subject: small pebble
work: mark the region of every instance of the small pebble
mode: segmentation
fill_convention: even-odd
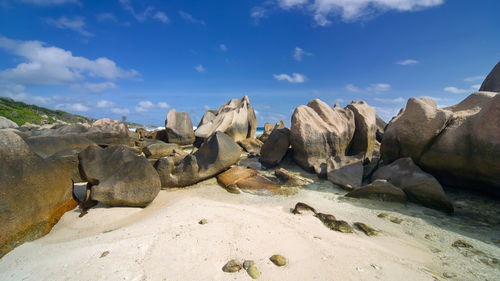
[[[105,251],[101,254],[100,258],[106,257],[110,252],[109,251]]]
[[[233,260],[228,261],[222,268],[223,272],[232,273],[240,271],[242,268],[242,267],[237,261],[233,259]]]
[[[209,222],[205,219],[201,219],[198,223],[202,225],[206,224]]]
[[[443,276],[446,278],[453,278],[457,276],[455,273],[446,272],[442,274],[444,275]]]
[[[256,266],[252,264],[252,265],[247,268],[249,269],[246,269],[247,272],[249,276],[253,279],[258,279],[260,277],[260,273]]]
[[[270,257],[270,260],[277,266],[283,266],[287,264],[287,259],[284,257],[280,255],[274,255]]]

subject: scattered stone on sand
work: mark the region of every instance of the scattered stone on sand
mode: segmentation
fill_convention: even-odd
[[[354,232],[352,227],[345,221],[341,220],[336,220],[334,216],[329,214],[318,213],[316,216],[323,224],[332,230],[337,231],[343,233],[352,233]]]
[[[454,273],[450,272],[444,272],[443,275],[445,278],[454,278],[458,276]]]
[[[278,254],[276,254],[272,256],[271,255],[270,259],[275,265],[281,267],[281,266],[285,266],[287,263],[287,259],[284,257]]]
[[[298,202],[295,206],[293,210],[292,211],[293,214],[303,214],[299,211],[310,211],[314,213],[315,214],[317,214],[317,211],[312,207],[304,203],[300,202]]]
[[[455,240],[457,241],[453,242],[452,246],[456,248],[473,248],[473,246],[467,242],[466,242],[462,240]]]
[[[388,213],[379,213],[377,216],[377,217],[382,218],[386,218],[388,215]]]
[[[398,224],[402,224],[400,223],[404,220],[403,219],[396,217],[390,217],[390,218],[389,220],[393,223]]]
[[[100,258],[103,258],[107,256],[110,252],[109,251],[105,251],[101,254]]]
[[[260,272],[255,265],[254,261],[250,260],[245,260],[243,264],[243,268],[247,271],[248,275],[253,279],[258,279],[260,276]]]
[[[278,168],[280,169],[275,170],[275,175],[280,181],[282,185],[287,186],[302,186],[307,185],[314,182],[313,181],[313,180],[308,179],[294,174],[282,168]]]
[[[230,273],[232,273],[240,271],[242,268],[241,264],[237,261],[233,259],[233,260],[228,261],[222,268],[223,272]]]
[[[198,223],[202,225],[203,225],[208,223],[207,219],[203,218],[204,219],[201,219]]]
[[[370,226],[360,222],[355,222],[354,225],[357,229],[363,232],[368,236],[375,236],[379,234],[379,232],[380,231],[376,230]]]

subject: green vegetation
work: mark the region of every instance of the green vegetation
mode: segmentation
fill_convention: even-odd
[[[3,116],[15,122],[20,126],[27,122],[38,125],[47,124],[58,123],[59,120],[72,124],[80,122],[83,123],[91,123],[97,119],[72,114],[59,110],[53,110],[33,105],[26,104],[22,102],[18,102],[11,99],[10,98],[0,97],[0,116]]]

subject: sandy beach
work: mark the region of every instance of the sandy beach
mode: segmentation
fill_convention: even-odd
[[[232,194],[227,192],[212,179],[184,189],[162,190],[156,199],[146,208],[110,208],[99,204],[82,217],[78,208],[65,214],[49,234],[42,238],[25,244],[15,249],[0,260],[0,280],[251,280],[244,270],[234,273],[225,273],[221,269],[228,260],[253,260],[261,273],[261,280],[445,280],[498,280],[500,273],[498,262],[500,251],[493,241],[500,234],[498,225],[484,225],[484,231],[479,227],[451,230],[461,223],[460,218],[447,216],[439,212],[413,205],[347,200],[340,196],[345,192],[329,183],[316,178],[316,182],[293,196],[259,196],[246,193]],[[331,231],[308,212],[298,215],[291,214],[290,210],[299,201],[309,204],[319,211],[331,214],[350,223],[363,222],[381,231],[378,236],[369,237],[357,230],[353,235]],[[464,254],[463,249],[450,246],[458,239],[466,241],[490,259],[490,266],[479,260],[484,256]],[[278,268],[268,258],[274,254],[280,254],[288,259],[288,265]],[[400,224],[390,222],[394,216],[403,220]],[[381,213],[388,213],[386,218],[377,217]],[[207,224],[199,224],[200,219],[207,219]]]

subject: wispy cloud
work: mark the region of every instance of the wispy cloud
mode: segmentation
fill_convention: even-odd
[[[310,56],[313,54],[308,52],[307,52],[302,49],[303,48],[297,47],[294,50],[293,54],[293,58],[297,61],[302,61],[302,58],[305,56]]]
[[[269,13],[267,9],[263,7],[253,7],[250,12],[250,16],[253,20],[255,24],[259,24],[260,20],[264,18],[268,17]]]
[[[287,81],[291,83],[303,83],[305,82],[307,78],[305,75],[297,73],[292,73],[292,76],[291,76],[287,74],[273,74],[273,76],[276,80],[283,81]]]
[[[362,90],[358,87],[352,84],[347,84],[345,87],[346,90],[350,92],[357,93],[362,92]]]
[[[200,65],[195,66],[195,70],[199,72],[200,73],[206,72],[206,70],[203,65],[200,64]]]
[[[130,110],[126,108],[124,108],[114,107],[113,109],[112,107],[110,111],[115,114],[122,115],[126,115],[130,113]]]
[[[114,106],[114,103],[110,101],[106,100],[101,100],[97,102],[97,107],[102,108],[109,108]]]
[[[220,44],[219,46],[219,50],[225,52],[229,49],[228,48],[225,44]]]
[[[112,13],[101,13],[96,15],[97,20],[103,22],[109,21],[113,22],[117,22],[117,20],[116,16]]]
[[[169,18],[167,16],[164,12],[159,11],[157,12],[153,15],[153,18],[158,20],[164,23],[168,23],[169,22]]]
[[[178,11],[179,15],[187,22],[193,23],[196,24],[206,25],[205,21],[201,19],[197,19],[191,14],[184,11]]]
[[[68,18],[68,17],[63,16],[57,19],[51,18],[47,18],[46,21],[47,23],[56,27],[60,29],[66,29],[74,31],[79,33],[84,36],[89,37],[91,37],[95,35],[91,33],[86,30],[85,29],[85,25],[86,25],[84,17],[77,16],[72,18]]]
[[[69,3],[76,4],[82,4],[77,0],[20,0],[20,2],[37,5],[43,6],[56,5],[60,5]]]
[[[90,109],[90,108],[80,103],[75,103],[73,104],[68,103],[64,104],[58,104],[54,107],[57,109],[68,111],[84,112],[88,112]]]
[[[148,100],[144,100],[146,101],[140,101],[138,105],[138,106],[135,107],[135,111],[138,112],[147,112],[152,109],[155,108],[159,108],[163,109],[171,107],[165,102],[159,102],[156,104]]]
[[[467,77],[463,80],[466,82],[480,82],[484,80],[485,78],[486,77],[482,75],[478,75],[476,76]]]
[[[147,6],[142,12],[137,12],[132,5],[130,0],[119,0],[121,5],[123,9],[127,11],[139,22],[143,22],[149,18],[151,18],[159,21],[163,23],[168,23],[169,21],[168,17],[167,16],[164,12],[160,11],[156,11],[155,7],[151,6]]]
[[[467,89],[462,89],[452,86],[448,86],[450,87],[446,87],[445,86],[444,91],[455,94],[460,94],[467,93],[470,91]]]
[[[382,103],[393,103],[397,104],[399,103],[403,103],[407,100],[401,97],[396,97],[398,98],[374,98],[374,102],[375,101]]]
[[[397,64],[404,66],[410,66],[415,65],[419,63],[419,61],[412,59],[405,59],[407,60],[398,61]]]
[[[380,83],[376,84],[372,84],[369,88],[368,86],[367,90],[370,91],[377,93],[388,91],[391,89],[391,85],[389,84],[383,83]]]

